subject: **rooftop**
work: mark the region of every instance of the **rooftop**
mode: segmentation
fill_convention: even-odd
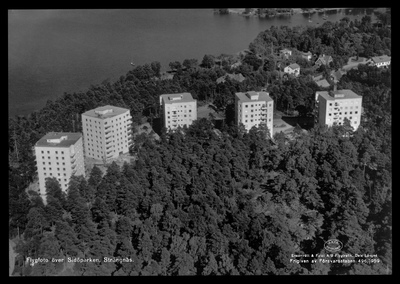
[[[246,79],[245,78],[241,73],[238,74],[226,74],[220,77],[215,81],[218,83],[222,83],[226,81],[226,77],[228,77],[232,80],[237,80],[235,81],[241,82]]]
[[[244,102],[263,101],[273,101],[273,100],[269,95],[269,93],[265,92],[261,92],[249,91],[247,92],[241,92],[235,93],[236,97],[241,101]]]
[[[329,87],[330,85],[326,79],[321,79],[323,80],[316,81],[316,84],[321,87]]]
[[[300,67],[297,63],[293,63],[293,64],[288,65],[289,68],[294,69],[300,68]]]
[[[318,59],[319,60],[321,60],[323,64],[326,64],[333,59],[332,58],[330,55],[320,55]]]
[[[108,105],[100,107],[88,111],[84,113],[83,114],[83,115],[91,117],[99,118],[103,118],[103,119],[116,116],[124,113],[128,111],[129,113],[129,109],[119,107]]]
[[[343,89],[345,90],[329,91],[331,92],[325,91],[320,91],[316,93],[327,100],[349,99],[363,98],[352,91],[348,89]],[[335,97],[331,96],[330,93],[334,95],[335,95]]]
[[[67,148],[74,144],[82,137],[81,133],[59,132],[49,132],[38,141],[36,142],[35,147],[63,147]]]
[[[371,58],[374,62],[375,63],[386,62],[391,60],[391,57],[390,57],[386,55],[382,55],[382,56],[373,57]]]
[[[191,94],[186,92],[187,93],[168,94],[166,94],[160,95],[160,105],[163,100],[164,102],[164,104],[171,104],[176,103],[191,102],[196,101],[192,96]]]

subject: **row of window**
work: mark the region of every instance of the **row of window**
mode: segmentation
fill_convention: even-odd
[[[46,179],[46,176],[53,176],[53,174],[52,173],[48,173],[48,174],[45,172],[43,173]],[[61,176],[61,175],[59,172],[57,176]],[[63,176],[66,177],[66,175],[64,172]]]
[[[187,113],[187,111],[188,110],[178,110],[176,111],[172,111],[174,112],[178,112]],[[193,111],[190,109],[188,111],[190,113]],[[170,114],[170,111],[167,111],[167,114]]]
[[[358,111],[355,111],[354,114],[357,114],[358,114]],[[342,115],[342,112],[339,112],[339,115]],[[347,112],[344,112],[344,115],[347,115]],[[329,113],[329,116],[333,115],[331,114],[333,113]],[[349,112],[349,114],[353,114],[352,112]]]
[[[259,104],[252,104],[250,105],[251,109],[253,107],[266,107],[266,105],[261,103]],[[268,107],[271,107],[272,105],[272,103],[268,103]],[[244,104],[245,108],[249,107],[249,104],[245,104],[245,106]]]
[[[63,153],[64,155],[64,151],[60,151],[62,155]],[[44,152],[42,149],[41,154],[44,154]],[[50,154],[50,151],[47,151],[47,154]],[[55,151],[55,154],[58,154],[58,151]]]
[[[254,120],[254,122],[257,122],[262,120],[260,119],[252,119],[251,118],[250,122],[253,122],[253,121]],[[269,122],[271,122],[271,119],[268,119]],[[246,124],[248,121],[249,120],[245,120]]]
[[[43,162],[43,165],[46,165],[46,162]],[[48,162],[48,165],[51,165],[51,162]],[[64,162],[61,164],[65,166],[65,162]],[[55,164],[59,165],[59,162],[58,162]]]
[[[263,115],[259,114],[255,113],[257,114],[252,115],[254,114],[250,115],[251,119],[253,116],[261,116]],[[269,112],[268,117],[271,117],[273,115],[270,113]],[[246,114],[245,117],[246,118],[249,116]]]
[[[42,156],[43,161],[45,158],[45,156]],[[65,160],[65,158],[63,157],[60,158],[63,160]],[[48,157],[49,161],[51,158],[49,155]],[[56,158],[57,161],[58,159],[58,157],[54,157]]]
[[[336,105],[339,107],[343,107],[341,106],[345,107],[346,110],[347,108],[348,107],[344,105],[346,104],[352,104],[357,103],[358,105],[358,102],[353,101],[350,101],[346,102],[342,102],[341,105]],[[333,106],[333,103],[329,103],[329,106]],[[355,106],[354,106],[357,110],[359,106],[357,105]],[[351,110],[353,108],[353,106],[349,106]]]

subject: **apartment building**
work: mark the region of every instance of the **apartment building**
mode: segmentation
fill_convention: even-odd
[[[316,115],[315,113],[316,123],[322,125],[326,125],[330,126],[335,125],[342,125],[346,117],[349,120],[351,125],[355,130],[359,127],[361,119],[362,101],[362,96],[357,95],[353,91],[346,89],[337,91],[335,87],[334,91],[322,91],[316,92]]]
[[[131,130],[132,118],[129,109],[108,105],[90,110],[82,114],[82,124],[85,155],[87,157],[102,160],[107,160],[118,157],[120,154],[129,153],[129,147],[132,143],[132,128]]]
[[[197,118],[197,100],[193,99],[192,95],[189,93],[179,93],[177,94],[164,94],[160,96],[161,115],[162,121],[162,125],[166,128],[172,130],[176,129],[179,126],[183,127],[184,125],[188,126],[192,124]]]
[[[81,175],[85,176],[82,135],[81,133],[62,133],[50,132],[41,138],[34,146],[39,180],[39,191],[41,197],[46,201],[46,191],[45,182],[46,178],[56,177],[59,182],[63,191],[66,191],[71,175]]]
[[[261,92],[250,91],[243,93],[244,92],[239,92],[235,94],[235,121],[238,126],[241,122],[244,125],[246,130],[248,131],[254,126],[258,127],[261,123],[265,123],[270,131],[271,138],[273,135],[273,113],[274,103],[272,99],[267,92]]]

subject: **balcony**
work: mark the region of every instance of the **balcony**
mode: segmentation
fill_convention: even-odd
[[[76,159],[77,158],[72,158],[70,162],[71,162],[71,164],[75,163]]]
[[[112,147],[112,145],[106,145],[106,149],[108,149]],[[108,142],[108,144],[109,144],[109,143]]]
[[[104,127],[106,130],[110,128],[111,127],[113,126],[111,125],[105,125]]]
[[[74,158],[76,153],[71,153],[70,156],[71,160],[72,159]]]
[[[76,168],[76,164],[72,164],[71,166],[71,170],[72,168],[73,170]]]
[[[112,152],[114,150],[111,149],[110,149],[106,150],[106,152],[107,154]]]

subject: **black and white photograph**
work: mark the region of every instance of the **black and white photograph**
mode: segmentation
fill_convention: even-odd
[[[392,275],[392,218],[391,7],[293,8],[212,8],[58,9],[8,9],[8,139],[9,277],[66,276],[178,276]]]

